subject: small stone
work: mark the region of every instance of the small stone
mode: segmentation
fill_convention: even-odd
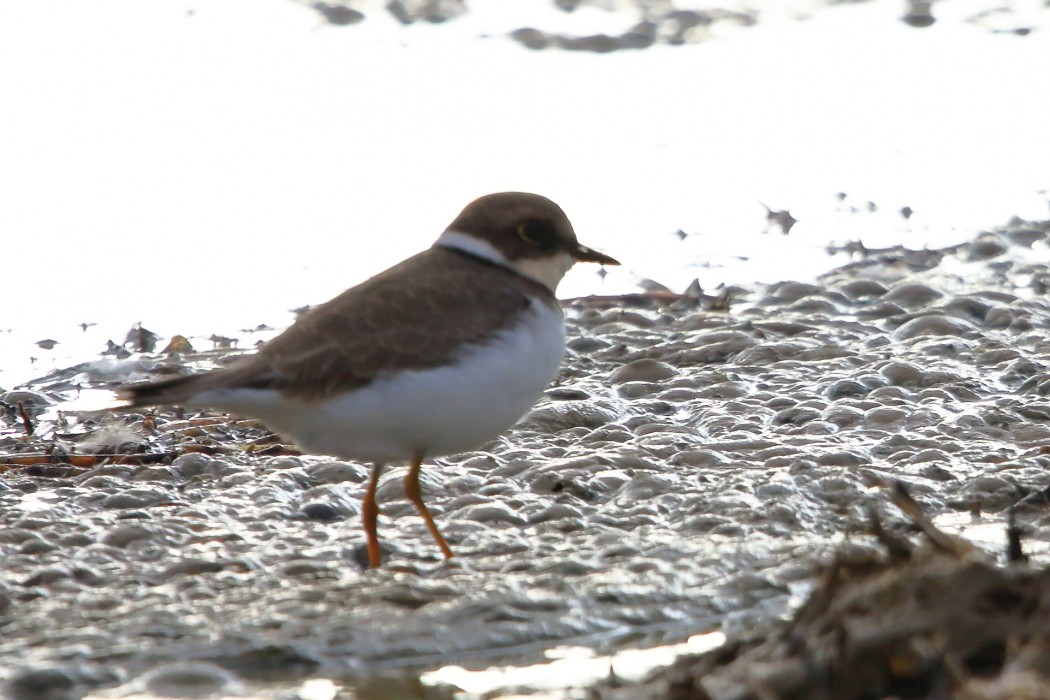
[[[562,503],[556,503],[532,515],[528,519],[529,524],[537,524],[550,521],[568,519],[582,519],[583,515],[580,510],[568,504]]]
[[[518,526],[523,526],[527,524],[526,520],[503,503],[486,503],[465,508],[457,513],[455,517],[486,524],[500,523]]]
[[[535,50],[540,50],[550,47],[554,40],[546,33],[534,28],[527,28],[516,29],[510,33],[510,37],[523,45],[527,48]]]
[[[159,497],[150,498],[149,496],[139,493],[135,494],[128,492],[111,494],[102,503],[102,507],[110,509],[136,509],[146,507],[161,500]]]
[[[917,283],[905,283],[897,286],[892,289],[883,297],[883,301],[891,303],[909,309],[921,308],[943,297],[943,293],[926,285]]]
[[[334,461],[332,462],[324,462],[312,465],[306,469],[308,475],[322,484],[332,484],[348,482],[361,483],[368,479],[369,470],[359,465]]]
[[[793,303],[805,297],[821,294],[824,291],[822,287],[816,285],[794,281],[788,281],[774,285],[771,291],[771,296],[778,301],[782,302]]]
[[[926,335],[959,336],[974,330],[974,326],[961,320],[935,314],[914,318],[896,329],[894,333],[898,338],[908,339]]]
[[[857,381],[849,379],[843,379],[835,382],[830,385],[826,393],[829,399],[834,400],[847,397],[865,397],[871,390],[871,388]]]
[[[907,417],[907,412],[901,409],[890,407],[883,407],[870,410],[865,415],[865,424],[872,426],[883,427],[895,425],[904,421]]]
[[[776,413],[773,419],[773,425],[783,425],[787,424],[794,425],[801,425],[820,417],[820,412],[812,408],[802,407],[794,407],[782,410]]]
[[[281,570],[285,576],[291,577],[326,578],[333,578],[334,574],[333,570],[323,562],[305,559],[296,559],[283,565]]]
[[[152,539],[154,535],[152,531],[144,527],[137,525],[123,525],[112,529],[103,536],[101,542],[105,545],[120,548],[124,548],[135,542]]]
[[[339,520],[345,517],[337,508],[329,503],[323,502],[314,502],[306,504],[300,508],[299,512],[304,518],[324,522],[329,522]]]
[[[359,11],[353,9],[342,5],[322,3],[316,2],[313,6],[331,25],[344,26],[360,23],[364,20],[365,15]]]
[[[577,389],[564,387],[557,387],[548,390],[545,394],[549,399],[559,401],[571,401],[584,400],[592,397],[588,392]]]
[[[26,587],[47,586],[57,582],[66,580],[71,577],[71,572],[67,569],[60,567],[51,567],[38,570],[21,582],[22,586]]]
[[[821,416],[821,420],[828,422],[843,428],[854,425],[863,420],[864,414],[863,412],[855,408],[847,406],[830,406]]]
[[[34,538],[25,541],[19,549],[19,553],[26,555],[37,555],[46,554],[55,550],[55,546],[40,538]]]
[[[923,377],[923,371],[917,366],[913,364],[904,362],[891,362],[882,367],[880,372],[890,383],[896,386],[918,386]]]
[[[75,697],[79,697],[79,693],[75,693],[77,684],[74,678],[64,670],[58,668],[29,669],[20,673],[12,678],[6,685],[6,690],[11,700],[71,700]]]
[[[195,452],[180,455],[172,463],[171,467],[181,473],[184,478],[190,478],[201,475],[205,472],[214,460],[206,455]]]
[[[1001,242],[992,238],[984,238],[973,243],[968,246],[968,251],[967,258],[972,261],[976,261],[985,260],[999,256],[1005,253],[1008,248]]]
[[[153,694],[166,697],[191,698],[209,698],[224,695],[239,695],[242,683],[237,677],[219,666],[204,662],[176,662],[159,667],[145,674],[141,680],[144,686]]]
[[[517,426],[521,428],[551,433],[575,427],[597,428],[617,420],[621,413],[609,406],[606,402],[590,401],[574,401],[572,402],[560,402],[538,408],[529,413]]]
[[[224,570],[227,567],[221,562],[190,558],[185,558],[165,568],[158,576],[159,582],[167,581],[173,578],[183,576],[197,576],[210,573],[216,573]]]

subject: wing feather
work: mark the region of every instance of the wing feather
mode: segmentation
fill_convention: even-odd
[[[538,295],[555,305],[554,296],[543,286],[506,269],[447,249],[431,248],[395,266],[302,315],[289,329],[262,347],[259,352],[225,368],[200,375],[124,388],[122,396],[134,405],[180,402],[206,389],[239,388],[274,388],[291,397],[324,398],[338,391],[366,385],[383,372],[398,369],[426,369],[444,364],[454,357],[464,342],[482,343],[506,328],[530,305],[530,295]]]

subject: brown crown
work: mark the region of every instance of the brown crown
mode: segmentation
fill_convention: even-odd
[[[572,226],[564,212],[556,203],[540,195],[520,192],[502,192],[483,196],[470,203],[449,226],[448,230],[467,234],[488,242],[510,260],[546,257],[565,251],[577,261],[617,265],[615,259],[581,245],[578,241]]]

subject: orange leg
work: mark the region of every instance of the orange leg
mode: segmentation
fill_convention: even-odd
[[[377,529],[377,520],[379,513],[379,508],[375,498],[380,475],[384,468],[384,464],[376,463],[373,467],[362,507],[362,522],[366,534],[369,563],[372,568],[379,568],[381,564],[381,557]]]
[[[418,451],[413,457],[411,468],[404,481],[405,493],[422,517],[434,540],[446,558],[455,556],[438,529],[423,500],[420,489],[419,476],[424,454]]]

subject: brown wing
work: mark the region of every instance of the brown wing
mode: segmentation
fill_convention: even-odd
[[[556,303],[547,288],[507,270],[447,249],[433,248],[411,258],[304,314],[292,327],[262,347],[258,353],[229,368],[188,379],[180,394],[221,387],[277,388],[287,395],[313,399],[366,384],[381,372],[395,368],[426,369],[447,362],[462,342],[482,342],[493,336],[529,305],[528,294],[542,294],[551,303]]]

